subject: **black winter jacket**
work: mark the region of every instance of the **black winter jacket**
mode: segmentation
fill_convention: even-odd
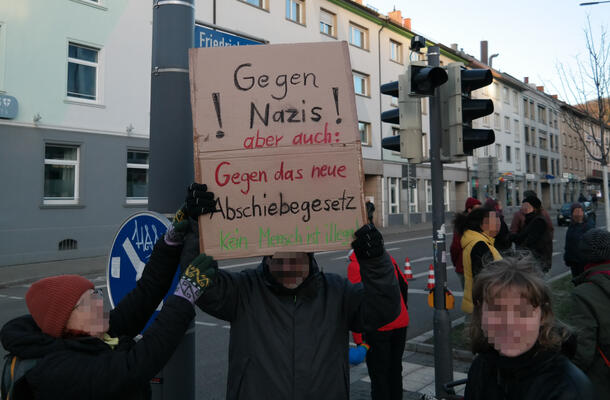
[[[586,220],[581,223],[571,223],[568,228],[566,233],[564,253],[564,261],[567,266],[574,267],[580,272],[583,272],[585,263],[579,252],[579,245],[582,237],[586,232],[594,227],[594,222],[591,220]]]
[[[477,355],[470,368],[465,393],[465,400],[594,400],[591,383],[584,373],[568,360],[563,354],[542,350],[535,346],[527,352],[517,357],[503,357],[495,350]]]
[[[138,335],[169,289],[178,263],[181,248],[168,247],[161,238],[156,245],[137,285],[110,313],[110,336],[119,337],[119,344],[114,350],[101,340],[93,337],[55,338],[42,333],[30,315],[20,317],[6,323],[0,333],[1,342],[7,351],[22,358],[42,358],[25,376],[31,393],[29,398],[73,400],[94,399],[150,399],[149,381],[166,363],[178,345],[195,314],[192,305],[184,299],[176,296],[170,296],[155,320],[144,333],[142,338],[136,343],[132,338]]]
[[[515,242],[518,247],[529,250],[540,260],[543,265],[545,272],[551,267],[552,261],[552,231],[548,228],[547,223],[543,215],[532,213],[525,215],[525,225],[519,233],[511,235],[511,240]]]
[[[340,275],[322,273],[312,257],[310,265],[310,274],[296,290],[289,290],[278,284],[269,272],[264,258],[258,268],[235,273],[219,270],[212,286],[208,287],[197,303],[202,310],[218,318],[231,322],[227,392],[227,399],[265,399],[272,400],[321,399],[332,400],[349,398],[348,331],[373,331],[395,319],[400,313],[400,292],[390,257],[386,254],[370,260],[360,260],[362,283],[354,285]]]

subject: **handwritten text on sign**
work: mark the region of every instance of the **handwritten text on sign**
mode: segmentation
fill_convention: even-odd
[[[301,44],[191,50],[190,56],[192,100],[197,181],[207,184],[217,197],[216,212],[201,219],[200,237],[204,252],[219,259],[271,254],[277,251],[315,251],[348,248],[353,233],[363,223],[362,166],[351,71],[346,43],[311,43]]]

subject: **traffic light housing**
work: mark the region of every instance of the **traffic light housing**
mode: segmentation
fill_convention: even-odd
[[[447,73],[440,67],[430,67],[421,62],[413,62],[408,65],[406,74],[399,75],[399,80],[385,84],[381,86],[381,93],[398,98],[398,108],[382,112],[381,117],[382,122],[400,125],[399,135],[382,139],[382,148],[390,150],[400,152],[402,158],[408,159],[410,163],[416,164],[423,162],[422,143],[421,97],[433,95],[435,88],[447,81]]]
[[[475,129],[471,126],[473,120],[493,113],[494,109],[492,100],[486,99],[472,99],[471,91],[490,85],[494,79],[490,69],[465,69],[462,63],[452,63],[447,66],[448,83],[442,86],[440,91],[441,99],[442,147],[442,155],[445,160],[457,161],[462,160],[464,156],[472,155],[474,149],[495,143],[495,135],[493,129]]]

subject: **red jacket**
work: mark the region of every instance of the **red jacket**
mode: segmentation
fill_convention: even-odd
[[[409,317],[405,301],[401,296],[401,311],[399,315],[395,320],[384,326],[378,329],[378,331],[387,331],[408,326],[409,322]],[[349,257],[350,262],[348,266],[348,280],[353,284],[361,283],[360,268],[355,253],[351,250]],[[408,283],[406,278],[394,258],[390,255],[391,260],[395,268],[395,274],[397,279],[403,279],[405,283]],[[352,332],[354,342],[358,345],[363,342],[361,333]],[[399,278],[398,274],[400,274],[400,278]]]
[[[463,267],[463,258],[462,260],[463,250],[461,244],[461,235],[456,231],[454,231],[453,238],[450,248],[450,253],[453,264],[457,273],[464,274]]]

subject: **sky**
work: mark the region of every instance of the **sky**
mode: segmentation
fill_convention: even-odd
[[[500,53],[493,60],[493,67],[520,80],[527,76],[530,83],[545,86],[545,92],[558,95],[563,100],[572,103],[564,94],[556,67],[559,62],[567,67],[576,68],[575,57],[583,59],[586,55],[584,28],[589,14],[595,38],[599,39],[600,26],[604,25],[610,31],[610,3],[587,6],[578,6],[581,2],[590,0],[448,0],[363,0],[363,4],[374,6],[381,14],[386,14],[394,9],[401,10],[403,18],[408,17],[412,19],[412,30],[428,39],[449,46],[454,43],[465,52],[480,59],[480,40],[488,40],[488,54]]]

